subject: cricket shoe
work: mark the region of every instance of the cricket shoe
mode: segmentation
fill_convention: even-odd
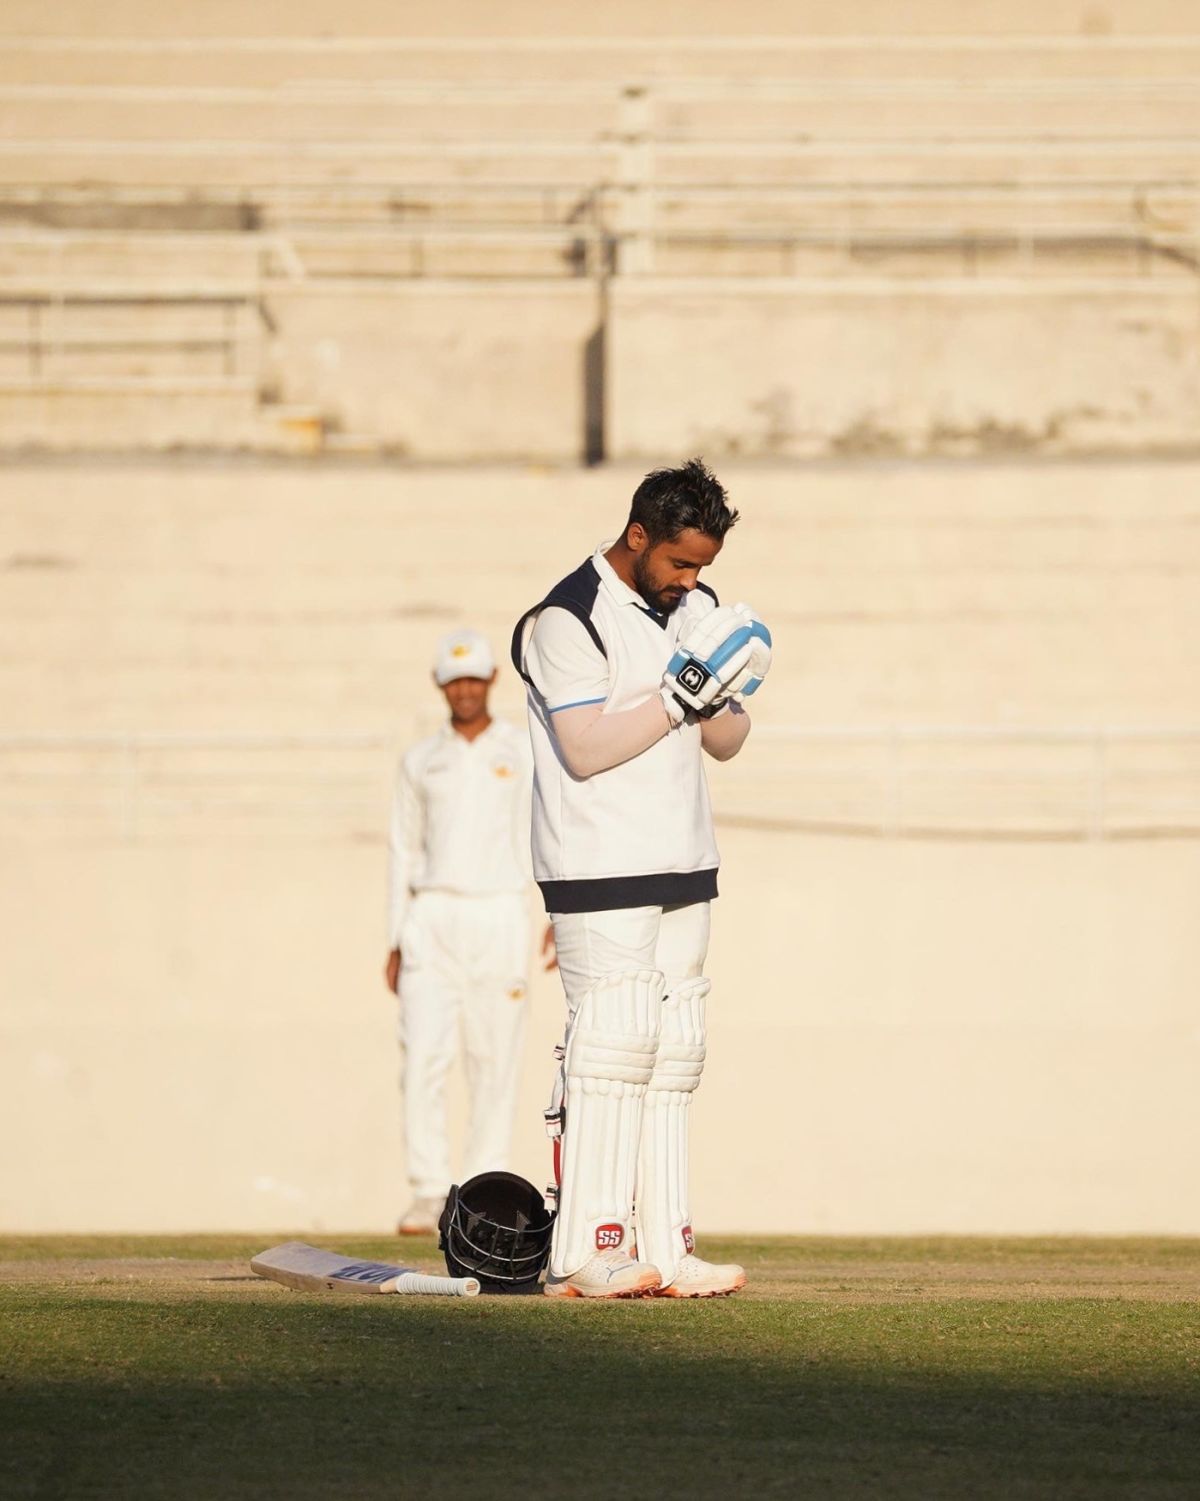
[[[657,1267],[637,1261],[624,1250],[617,1248],[597,1252],[577,1271],[563,1278],[548,1273],[543,1290],[547,1297],[607,1299],[638,1298],[653,1294],[662,1282]]]
[[[681,1259],[676,1276],[669,1284],[659,1287],[650,1295],[655,1297],[696,1298],[727,1296],[744,1288],[747,1278],[743,1268],[735,1264],[711,1264],[690,1252]]]
[[[438,1221],[444,1207],[444,1198],[417,1196],[396,1225],[396,1233],[402,1236],[435,1234],[438,1230]]]

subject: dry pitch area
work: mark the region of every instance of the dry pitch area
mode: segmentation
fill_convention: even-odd
[[[8,1497],[269,1498],[498,1497],[696,1496],[1182,1498],[1200,1494],[1200,1242],[1173,1240],[710,1240],[707,1252],[747,1263],[752,1286],[735,1300],[584,1305],[539,1299],[416,1300],[297,1294],[250,1276],[246,1260],[263,1242],[231,1237],[0,1239],[0,1492]],[[399,1260],[396,1241],[343,1236],[321,1242],[357,1255]],[[431,1241],[413,1242],[407,1260],[440,1270]]]

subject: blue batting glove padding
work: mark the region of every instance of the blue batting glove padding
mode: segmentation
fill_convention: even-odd
[[[755,621],[734,631],[703,664],[714,676],[719,675],[720,668],[739,650],[753,639],[759,639],[769,647],[773,644],[768,628],[761,622]]]

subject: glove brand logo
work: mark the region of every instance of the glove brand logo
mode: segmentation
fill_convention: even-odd
[[[683,1227],[681,1234],[686,1254],[694,1254],[695,1244],[693,1229],[689,1224]]]
[[[701,665],[695,662],[690,662],[679,672],[678,679],[679,685],[689,692],[696,693],[704,686],[710,675]]]
[[[599,1226],[595,1233],[595,1244],[598,1251],[616,1249],[620,1247],[624,1238],[624,1229],[620,1224],[610,1223]]]

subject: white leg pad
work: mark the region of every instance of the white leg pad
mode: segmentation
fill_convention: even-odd
[[[663,976],[653,970],[607,975],[586,993],[569,1025],[565,1056],[565,1121],[562,1143],[562,1177],[550,1268],[556,1276],[572,1276],[595,1252],[629,1246],[629,1224],[637,1166],[643,1099],[654,1068],[661,1023]]]
[[[662,1027],[656,1061],[644,1102],[636,1191],[638,1257],[658,1267],[665,1287],[674,1279],[681,1258],[693,1250],[689,1188],[688,1132],[690,1099],[699,1084],[705,1060],[705,1001],[711,987],[706,978],[686,982],[665,997],[662,1010]]]

